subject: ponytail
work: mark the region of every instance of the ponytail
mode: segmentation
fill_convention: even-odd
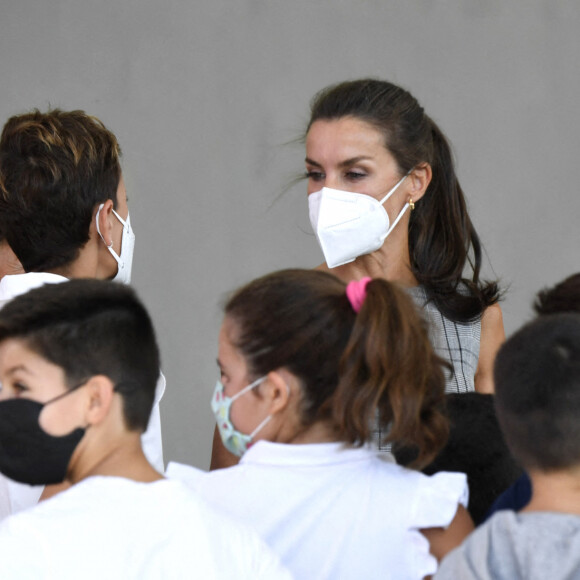
[[[372,439],[371,433],[378,412],[380,425],[387,431],[385,442],[394,442],[415,447],[420,452],[414,464],[419,467],[428,464],[443,446],[448,436],[448,425],[443,412],[445,379],[443,369],[447,364],[434,353],[424,324],[419,316],[411,299],[403,290],[382,279],[376,279],[368,283],[366,298],[355,320],[351,334],[339,364],[339,381],[333,400],[333,417],[342,439],[353,445],[359,446]]]
[[[478,318],[487,307],[499,300],[499,290],[496,282],[481,283],[479,278],[481,266],[481,243],[468,214],[464,195],[456,175],[451,149],[447,140],[435,122],[426,116],[429,122],[432,141],[432,156],[431,161],[432,179],[424,195],[416,205],[409,222],[409,240],[411,268],[418,282],[425,287],[427,294],[444,316],[454,321],[465,322]],[[463,279],[463,272],[467,261],[472,270],[471,279]]]

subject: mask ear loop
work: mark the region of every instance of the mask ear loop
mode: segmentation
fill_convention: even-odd
[[[114,214],[123,226],[125,229],[128,225],[129,218],[128,216],[127,221],[123,220],[119,214],[113,209],[112,210],[113,214]]]
[[[386,202],[389,198],[398,188],[409,175],[410,171],[400,179],[397,183],[386,195],[379,203],[382,205]]]
[[[391,226],[388,230],[385,235],[385,237],[389,235],[394,228],[403,216],[406,211],[410,206],[410,204],[406,203],[401,211]]]
[[[266,379],[266,376],[264,376],[260,378],[251,383],[245,387],[240,391],[230,398],[231,402],[233,402],[238,398],[258,385]]]
[[[270,414],[250,433],[249,437],[253,440],[254,436],[272,419],[272,415]],[[266,378],[266,376],[259,379],[244,389],[243,390],[247,389],[251,386],[255,386],[255,382],[262,381]],[[290,388],[288,384],[289,383],[285,383],[288,393],[288,397],[290,397]],[[240,391],[238,395],[242,392]]]
[[[107,244],[100,230],[99,222],[99,218],[100,212],[104,206],[104,204],[100,204],[99,208],[96,215],[96,225],[97,231],[103,242],[106,246],[109,251],[116,261],[119,267],[121,266],[121,259],[119,255],[114,251],[113,246],[113,242]],[[126,223],[117,213],[114,209],[112,211],[119,220],[123,225],[123,227],[126,227]]]
[[[399,214],[387,231],[382,239],[385,239],[391,232],[403,216],[406,211],[410,206],[410,204],[408,201],[404,206]],[[386,195],[380,202],[382,206],[388,199],[397,189],[409,175],[412,170],[410,170],[406,175],[402,177],[399,181]],[[414,208],[414,203],[412,208]]]
[[[43,402],[43,407],[59,400],[65,397],[78,389],[86,384],[89,380],[90,379],[86,379],[81,382],[68,389],[63,393],[55,397],[44,403]]]
[[[256,434],[272,419],[272,415],[268,415],[251,433],[249,436],[252,440]]]

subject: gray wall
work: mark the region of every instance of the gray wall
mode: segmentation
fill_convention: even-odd
[[[297,185],[278,199],[286,184],[303,169],[301,145],[286,144],[299,135],[307,118],[308,101],[316,91],[329,83],[369,75],[385,77],[412,90],[454,143],[460,176],[474,221],[483,240],[493,271],[509,289],[503,308],[508,332],[530,316],[530,303],[536,290],[578,270],[580,201],[578,184],[580,76],[580,3],[558,0],[307,0],[108,0],[76,2],[72,0],[2,0],[0,24],[0,120],[35,107],[81,108],[100,117],[117,135],[124,150],[124,168],[137,240],[133,282],[151,310],[159,333],[169,390],[162,404],[166,457],[207,467],[213,423],[208,402],[217,377],[216,339],[220,321],[219,304],[227,291],[264,272],[287,266],[311,267],[322,260],[309,227],[304,185]]]

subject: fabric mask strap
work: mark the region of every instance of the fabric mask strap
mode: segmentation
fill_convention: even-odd
[[[88,379],[85,379],[85,380],[69,389],[64,393],[55,397],[44,403],[43,402],[43,407],[47,405],[51,404],[65,397],[78,389],[83,386],[88,382]]]
[[[272,419],[272,415],[270,414],[254,429],[250,435],[250,439],[251,437],[253,439],[256,434]],[[288,397],[290,397],[290,388],[288,384],[289,383],[286,383],[287,393],[288,393]],[[261,377],[263,378],[258,380],[263,380],[267,377]]]
[[[245,387],[231,398],[231,402],[235,401],[238,398],[258,385],[266,379],[266,376],[263,376]]]
[[[273,415],[268,415],[251,433],[249,436],[252,440],[259,431],[271,420],[272,416]]]

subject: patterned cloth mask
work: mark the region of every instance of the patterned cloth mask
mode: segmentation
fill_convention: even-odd
[[[217,381],[212,399],[211,406],[215,417],[222,441],[227,450],[240,458],[248,449],[254,437],[270,420],[273,415],[268,415],[249,435],[242,433],[235,428],[231,421],[230,412],[231,406],[234,401],[246,393],[265,380],[266,376],[260,378],[248,385],[232,397],[225,396],[224,387],[220,380]]]

